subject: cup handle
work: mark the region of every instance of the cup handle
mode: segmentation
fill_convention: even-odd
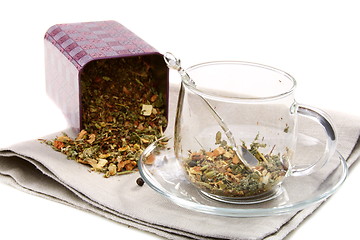
[[[336,149],[337,142],[337,138],[336,134],[335,129],[330,118],[328,114],[318,109],[308,106],[302,105],[298,105],[297,112],[299,114],[310,118],[319,123],[323,128],[326,134],[326,142],[324,152],[322,156],[317,161],[310,165],[304,166],[294,166],[291,171],[291,176],[299,176],[311,174],[313,172],[318,170],[324,166],[334,153]]]

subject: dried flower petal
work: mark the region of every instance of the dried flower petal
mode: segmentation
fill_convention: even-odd
[[[65,145],[62,141],[55,140],[53,144],[54,147],[58,149],[62,149]]]

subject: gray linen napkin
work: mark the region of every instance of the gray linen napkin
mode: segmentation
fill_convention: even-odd
[[[67,159],[63,154],[54,151],[48,146],[34,140],[17,144],[5,149],[0,149],[0,180],[24,191],[72,206],[77,208],[95,213],[114,221],[154,233],[169,239],[282,239],[298,225],[319,206],[319,204],[295,213],[271,217],[245,218],[232,218],[209,215],[181,208],[151,189],[146,185],[140,187],[135,183],[139,175],[138,173],[105,179],[101,174],[89,171],[88,167]],[[338,132],[338,149],[347,160],[349,165],[359,159],[360,153],[359,137],[360,133],[360,118],[343,114],[330,112]],[[170,99],[170,109],[175,109],[176,99]],[[313,131],[305,125],[300,128],[305,131]],[[61,134],[57,133],[45,137],[49,139]],[[176,221],[168,221],[175,217]],[[174,113],[170,113],[171,120]],[[151,201],[144,201],[144,199],[151,199]]]

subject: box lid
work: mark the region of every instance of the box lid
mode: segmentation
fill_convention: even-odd
[[[116,21],[100,21],[98,22],[88,22],[64,24],[57,24],[49,28],[45,35],[45,39],[49,41],[61,51],[75,67],[79,70],[89,62],[96,59],[101,59],[117,57],[122,57],[136,55],[155,54],[159,54],[156,49],[151,46],[128,29]]]

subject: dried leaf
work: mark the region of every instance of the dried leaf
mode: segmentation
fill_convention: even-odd
[[[130,95],[131,93],[124,85],[122,89],[123,91],[123,93],[127,94],[125,95]]]
[[[96,135],[95,134],[90,134],[89,137],[90,138],[86,141],[90,144],[92,144],[96,139]]]
[[[128,171],[130,171],[134,169],[137,164],[136,161],[131,161],[131,162],[125,165],[125,169]]]
[[[240,161],[237,155],[235,155],[232,159],[232,163],[234,164],[238,164]]]
[[[75,140],[77,141],[83,139],[87,133],[87,131],[85,130],[81,130],[76,139]]]
[[[213,150],[213,156],[216,156],[214,157],[221,155],[225,153],[225,149],[223,147],[219,147]]]
[[[156,95],[153,95],[150,99],[151,102],[155,102],[157,100],[158,96],[159,95],[154,94]]]
[[[63,135],[56,138],[57,142],[58,141],[64,142],[71,141],[71,138],[67,137],[69,136]]]
[[[112,176],[116,174],[117,170],[117,168],[115,164],[111,163],[110,164],[108,168],[108,169],[110,176]]]

